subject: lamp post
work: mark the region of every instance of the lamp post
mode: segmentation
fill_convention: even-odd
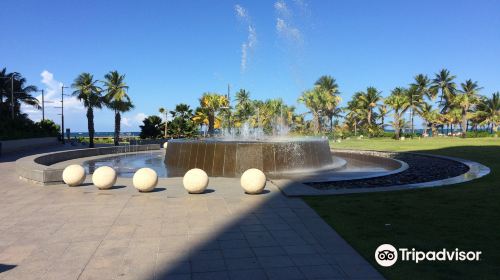
[[[43,89],[41,90],[37,90],[37,92],[41,92],[42,96],[42,102],[41,100],[42,110],[42,121],[46,120],[45,119],[45,103],[53,103],[53,101],[45,101],[44,96],[44,91]]]
[[[63,144],[65,144],[64,131],[64,95],[65,97],[64,90],[66,88],[70,88],[68,87],[63,85],[62,87],[61,85],[61,106],[59,107],[54,107],[57,108],[61,108],[61,113],[58,115],[61,115],[61,139]]]

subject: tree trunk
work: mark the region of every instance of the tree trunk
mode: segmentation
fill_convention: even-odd
[[[398,140],[400,139],[400,133],[399,120],[399,116],[397,115],[395,115],[394,123],[395,125],[394,124],[395,135],[395,139]]]
[[[315,134],[318,134],[320,129],[319,115],[318,113],[314,113],[314,120],[315,124],[314,131]]]
[[[437,129],[434,123],[432,124],[431,125],[432,136],[433,138],[436,134],[437,136]]]
[[[333,116],[330,116],[330,132],[333,132]]]
[[[414,107],[410,108],[411,124],[411,132],[413,138],[414,132],[414,108],[412,108]]]
[[[120,112],[116,111],[115,112],[115,124],[114,141],[114,145],[117,146],[119,145],[119,141],[120,127],[120,123],[121,119]]]
[[[461,124],[462,132],[462,138],[465,138],[466,136],[467,128],[467,124],[468,120],[467,119],[466,110],[462,110],[462,120]]]
[[[497,131],[497,126],[496,122],[492,122],[492,134],[493,132],[496,133]]]
[[[92,107],[88,107],[87,110],[88,127],[89,139],[89,148],[94,148],[94,131],[95,133],[94,126],[94,118],[93,109]]]
[[[208,128],[209,135],[213,135],[214,131],[215,114],[214,112],[209,112],[208,116],[209,126],[209,130]]]

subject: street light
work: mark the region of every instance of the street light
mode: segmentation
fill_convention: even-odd
[[[64,86],[61,86],[61,105],[60,107],[58,106],[54,108],[61,108],[61,114],[58,115],[61,115],[61,139],[63,144],[65,144],[64,133],[64,95],[65,97],[64,90],[66,88],[71,88],[66,86],[62,85]]]
[[[42,121],[46,120],[45,119],[45,103],[53,103],[53,101],[45,101],[44,98],[44,90],[42,89],[43,90],[38,90],[35,92],[41,92],[42,96],[42,102],[41,100],[42,110]]]

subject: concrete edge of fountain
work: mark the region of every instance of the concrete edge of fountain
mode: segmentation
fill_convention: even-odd
[[[298,181],[287,179],[279,179],[271,180],[271,182],[281,190],[281,192],[287,196],[293,197],[308,196],[324,196],[349,194],[378,192],[412,190],[453,185],[470,181],[486,176],[491,172],[490,168],[480,163],[460,158],[423,153],[411,152],[404,152],[404,153],[445,159],[455,161],[466,165],[469,169],[468,171],[455,177],[418,183],[380,187],[362,188],[325,189],[318,189]],[[383,151],[363,150],[356,150],[357,152],[380,153],[387,153]],[[399,154],[401,153],[387,152],[393,154]]]
[[[118,146],[91,148],[69,150],[30,155],[16,160],[16,172],[20,179],[36,184],[43,185],[50,185],[62,183],[62,173],[65,166],[71,163],[80,163],[93,157],[97,158],[104,157],[111,157],[120,154],[127,154],[141,152],[146,152],[154,150],[160,150],[160,144],[151,144],[147,145],[127,146]],[[132,149],[136,151],[131,152]]]

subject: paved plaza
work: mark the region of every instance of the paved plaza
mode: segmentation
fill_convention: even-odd
[[[222,178],[211,178],[207,193],[191,196],[184,191],[180,178],[160,179],[157,189],[151,193],[139,193],[132,187],[131,179],[120,178],[113,189],[100,191],[91,184],[88,177],[86,183],[79,187],[68,187],[64,185],[41,186],[19,180],[15,172],[15,156],[0,157],[0,279],[253,279],[382,279],[381,275],[356,252],[301,199],[285,197],[276,186],[268,182],[265,193],[260,195],[245,195],[240,187],[238,179]]]

